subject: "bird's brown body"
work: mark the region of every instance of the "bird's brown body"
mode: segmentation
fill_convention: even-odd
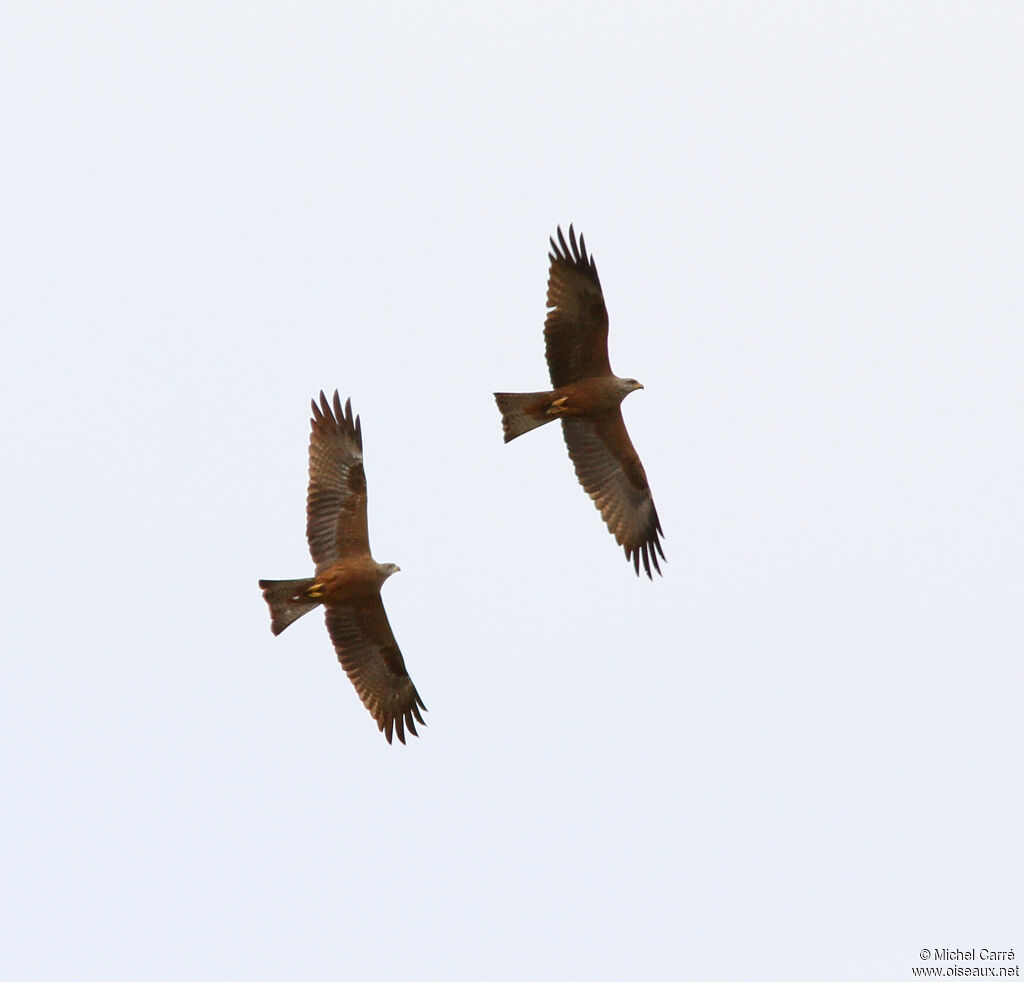
[[[495,397],[503,413],[504,442],[509,442],[529,430],[554,420],[573,416],[594,417],[617,410],[625,396],[639,385],[614,376],[600,376],[580,380],[551,390],[531,393],[496,393]]]
[[[390,565],[377,563],[370,557],[353,557],[339,560],[318,573],[311,584],[308,595],[326,605],[336,604],[343,602],[368,601],[379,595],[383,584],[391,573]]]
[[[321,391],[319,407],[314,400],[309,453],[309,486],[307,500],[307,538],[316,569],[315,577],[282,581],[258,581],[271,612],[273,634],[277,635],[308,611],[323,604],[328,631],[343,668],[390,744],[394,731],[404,744],[406,729],[418,736],[414,722],[424,723],[419,710],[426,708],[413,685],[391,629],[380,596],[382,584],[400,568],[391,563],[379,564],[372,558],[369,547],[360,419],[352,415],[350,400],[343,410],[336,391],[332,406]]]
[[[552,238],[547,301],[549,310],[545,325],[546,356],[553,390],[527,393],[494,393],[501,414],[505,443],[556,418],[562,421],[563,434],[580,483],[594,501],[608,527],[638,572],[641,560],[649,578],[652,566],[660,574],[658,556],[664,557],[659,537],[662,532],[644,469],[625,428],[620,405],[627,394],[644,387],[634,379],[621,378],[612,374],[607,351],[608,317],[593,257],[588,256],[582,235],[578,241],[570,225],[569,244],[558,228],[558,244]]]
[[[613,376],[587,378],[555,389],[544,395],[549,395],[548,403],[544,408],[544,414],[553,417],[580,415],[588,416],[611,411],[617,409],[626,395],[632,390],[632,386],[625,388],[620,384],[623,380]]]

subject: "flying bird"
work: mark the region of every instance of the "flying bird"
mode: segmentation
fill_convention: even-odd
[[[340,662],[361,699],[391,744],[393,729],[405,744],[405,729],[418,736],[414,721],[424,724],[419,709],[427,710],[410,678],[387,618],[380,594],[383,583],[400,568],[392,563],[378,564],[371,556],[368,537],[366,484],[363,465],[360,417],[353,418],[350,398],[342,408],[337,390],[331,405],[322,391],[319,403],[312,401],[307,508],[307,538],[315,569],[315,577],[295,580],[259,580],[259,585],[270,608],[272,633],[276,636],[302,615],[322,604],[325,609],[326,625]]]
[[[502,418],[505,443],[552,420],[561,419],[565,441],[579,481],[639,575],[640,561],[650,579],[652,566],[661,575],[657,556],[664,557],[659,536],[663,534],[644,469],[626,429],[619,405],[627,394],[644,387],[637,380],[616,377],[611,371],[608,353],[608,316],[594,260],[587,253],[582,234],[578,240],[570,224],[568,244],[559,226],[557,244],[552,237],[544,335],[552,390],[527,393],[494,393]]]

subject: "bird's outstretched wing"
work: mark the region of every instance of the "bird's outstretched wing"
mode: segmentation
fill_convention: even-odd
[[[546,356],[552,385],[558,387],[586,378],[611,375],[608,353],[608,316],[595,264],[592,257],[588,257],[582,234],[578,240],[570,224],[568,245],[560,227],[557,231],[558,243],[552,237],[547,295],[548,312],[545,323]]]
[[[309,452],[309,481],[307,501],[307,538],[311,554],[318,573],[343,557],[369,555],[366,485],[362,459],[362,444],[360,420],[353,417],[350,398],[342,409],[337,390],[333,398],[333,408],[322,391],[319,406],[313,400]]]
[[[564,437],[580,483],[594,501],[608,528],[633,564],[638,576],[641,559],[646,573],[651,578],[651,567],[661,574],[657,556],[664,557],[659,537],[662,531],[644,469],[628,435],[620,409],[591,418],[562,418]]]
[[[393,729],[401,742],[405,743],[405,730],[416,736],[415,721],[424,724],[420,709],[427,710],[409,676],[389,623],[381,598],[377,595],[363,603],[333,604],[325,608],[326,624],[340,662],[363,702],[391,744]]]

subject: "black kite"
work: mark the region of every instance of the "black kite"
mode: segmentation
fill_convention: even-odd
[[[657,556],[664,558],[659,536],[663,534],[643,467],[626,430],[619,405],[628,393],[644,387],[637,380],[619,378],[611,372],[608,354],[608,316],[594,260],[588,256],[582,234],[578,241],[570,224],[568,245],[560,227],[551,243],[545,330],[546,355],[553,391],[525,393],[494,393],[502,418],[505,443],[556,418],[562,420],[563,434],[580,483],[595,503],[609,529],[639,575],[640,559],[649,578],[652,566],[661,574]]]
[[[414,720],[424,724],[419,709],[427,710],[409,677],[379,594],[384,581],[400,568],[394,564],[377,564],[370,554],[367,519],[367,494],[362,458],[361,426],[348,400],[343,410],[336,390],[332,408],[322,391],[319,404],[312,402],[307,509],[307,539],[316,570],[314,578],[282,581],[262,580],[258,581],[271,612],[273,634],[278,635],[298,617],[323,604],[327,627],[340,662],[367,708],[391,744],[393,729],[404,744],[406,728],[417,736]]]

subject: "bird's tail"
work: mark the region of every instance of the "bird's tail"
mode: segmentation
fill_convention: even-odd
[[[260,580],[259,585],[263,592],[263,596],[270,608],[273,634],[278,635],[293,622],[318,605],[321,601],[309,598],[307,592],[315,581],[311,578],[301,579],[280,581]]]
[[[556,414],[549,412],[554,392],[547,391],[528,393],[495,393],[495,399],[502,416],[504,439],[506,443],[519,436],[556,418]]]

